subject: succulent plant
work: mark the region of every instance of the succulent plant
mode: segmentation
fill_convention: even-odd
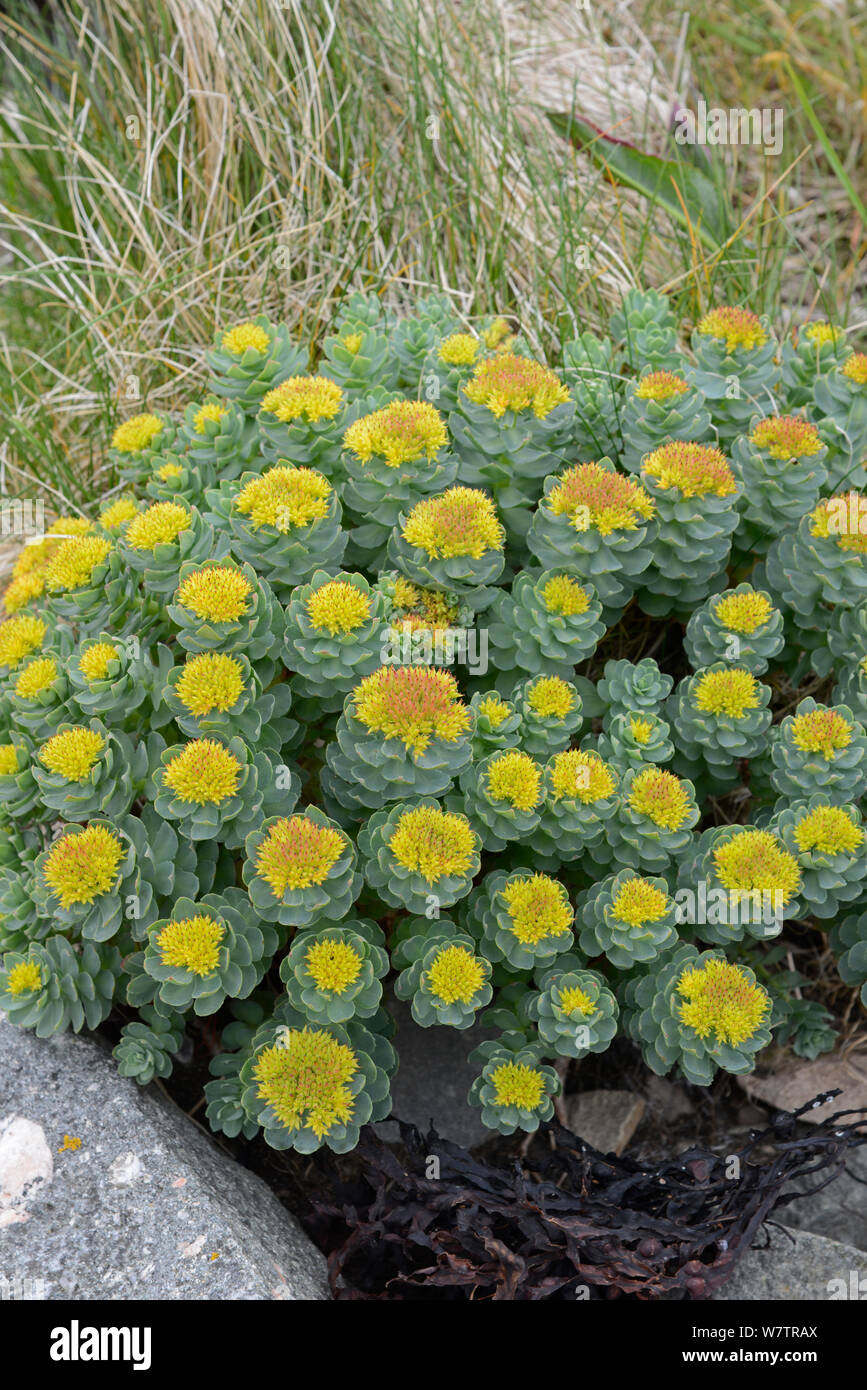
[[[830,932],[830,945],[836,957],[837,966],[841,979],[850,986],[860,987],[861,1001],[867,1005],[867,912],[851,914],[836,920]]]
[[[37,750],[32,769],[43,807],[69,821],[84,821],[100,815],[111,817],[125,814],[146,788],[153,763],[164,744],[158,735],[151,735],[146,742],[133,743],[123,732],[109,729],[96,718],[85,724],[63,723]]]
[[[782,342],[780,354],[781,378],[788,407],[795,408],[812,405],[817,380],[842,363],[848,354],[844,331],[827,322],[819,320],[806,323],[793,330],[792,334]]]
[[[191,458],[168,451],[154,459],[153,471],[144,483],[145,496],[155,502],[175,502],[184,505],[201,505],[207,488],[213,487],[216,477],[216,467],[202,460],[196,461]]]
[[[720,951],[701,952],[687,943],[664,955],[648,972],[627,982],[621,1002],[627,1029],[641,1049],[645,1063],[657,1074],[666,1075],[676,1064],[687,1081],[695,1085],[709,1085],[718,1069],[742,1075],[754,1071],[757,1053],[770,1042],[771,999],[748,966],[726,961]]]
[[[423,395],[445,413],[455,411],[461,399],[461,389],[471,377],[480,358],[485,355],[486,347],[482,338],[466,331],[455,331],[447,334],[433,343],[422,366],[421,375]]]
[[[351,320],[337,333],[326,336],[323,343],[323,357],[318,366],[319,375],[334,380],[341,388],[351,403],[378,387],[390,392],[397,386],[399,367],[392,351],[389,338],[379,330],[380,325],[365,325]]]
[[[140,863],[140,846],[133,837],[133,826],[141,823],[125,817],[114,822],[104,819],[92,819],[86,827],[76,824],[63,826],[51,845],[35,860],[32,891],[35,911],[54,923],[54,930],[72,933],[77,940],[112,941],[125,925],[134,925],[137,935],[158,917],[153,887],[144,862]]]
[[[840,681],[846,678],[846,668],[851,668],[862,662],[867,654],[867,600],[852,607],[838,607],[833,610],[826,635],[827,649],[820,655],[820,665],[815,659],[818,653],[814,653],[814,664],[823,676],[835,670]]]
[[[185,650],[194,654],[218,650],[228,653],[242,650],[251,662],[276,656],[282,643],[284,626],[282,613],[267,582],[247,562],[239,565],[229,559],[217,564],[195,565],[189,564],[182,567],[173,603],[168,606],[168,616],[177,630],[177,642]]]
[[[600,974],[583,966],[579,958],[569,954],[558,957],[553,965],[536,968],[537,991],[529,992],[523,1011],[536,1026],[541,1043],[556,1056],[580,1059],[592,1053],[600,1053],[606,1050],[616,1034],[619,1009],[616,999]]]
[[[416,300],[413,313],[396,321],[391,333],[391,349],[398,366],[398,384],[406,389],[417,390],[425,363],[435,342],[445,333],[458,329],[460,322],[450,299],[444,294],[431,294]]]
[[[505,963],[513,970],[532,970],[539,964],[570,948],[573,943],[574,910],[564,885],[548,875],[535,874],[525,868],[507,873],[500,869],[488,874],[465,901],[460,918],[462,925],[479,944],[482,954],[494,964]]]
[[[491,962],[479,955],[474,939],[458,929],[449,918],[439,917],[432,919],[410,917],[399,925],[392,942],[392,963],[399,972],[395,982],[396,998],[410,1001],[413,1019],[421,1027],[441,1025],[465,1029],[475,1023],[478,1011],[490,1002],[493,992],[490,982],[492,971]]]
[[[860,810],[856,804],[839,805],[820,792],[808,798],[780,803],[771,818],[770,826],[797,861],[801,874],[799,896],[808,914],[824,920],[838,915],[841,905],[859,899],[864,893],[864,879],[867,875],[867,844]]]
[[[142,963],[143,971],[128,987],[128,1001],[135,1006],[156,1000],[160,1011],[184,1013],[191,1009],[197,1016],[208,1016],[216,1012],[227,998],[245,999],[259,984],[277,948],[280,937],[273,927],[252,916],[247,895],[240,889],[229,887],[221,894],[208,894],[196,901],[182,896],[175,902],[170,916],[156,921],[148,930]]]
[[[627,392],[623,409],[623,446],[619,461],[631,473],[639,472],[643,458],[659,449],[670,441],[697,442],[708,444],[716,437],[702,394],[675,370],[654,369],[643,373]]]
[[[771,781],[779,795],[797,798],[823,792],[837,804],[857,799],[867,787],[867,733],[846,705],[831,707],[818,704],[809,696],[797,704],[795,714],[786,716],[775,728],[769,751],[773,765]]]
[[[180,833],[193,841],[220,838],[231,848],[239,848],[252,830],[262,820],[264,799],[295,802],[301,785],[297,775],[283,765],[278,769],[266,753],[253,754],[240,737],[227,739],[198,737],[164,749],[154,776],[156,812],[165,820],[177,822]],[[278,787],[281,776],[287,785]]]
[[[767,322],[746,309],[730,306],[721,306],[711,310],[700,319],[692,336],[692,345],[697,364],[690,374],[692,382],[704,395],[721,444],[724,449],[740,434],[744,433],[753,415],[765,407],[779,375],[775,360],[777,345]]]
[[[761,683],[747,666],[729,664],[722,660],[687,676],[678,684],[666,707],[667,716],[678,737],[674,766],[694,767],[700,772],[702,763],[720,787],[737,779],[737,761],[754,757],[765,749],[772,718],[769,706],[772,693],[770,686]]]
[[[427,402],[398,400],[356,420],[346,430],[343,440],[343,467],[347,478],[342,489],[343,504],[352,523],[350,550],[353,561],[380,570],[391,533],[403,515],[408,515],[423,498],[444,492],[454,484],[458,473],[458,460],[450,451],[445,421],[435,407]]]
[[[141,412],[122,422],[113,431],[108,452],[108,461],[113,465],[121,479],[125,481],[137,482],[149,468],[154,455],[171,446],[177,430],[167,415],[150,412]]]
[[[291,376],[282,381],[263,397],[257,421],[261,453],[272,463],[288,460],[321,473],[333,483],[341,480],[340,457],[348,412],[345,394],[337,382],[325,376]]]
[[[630,714],[659,712],[674,684],[672,676],[662,672],[654,659],[646,656],[636,664],[624,659],[606,661],[602,677],[597,684],[597,693],[605,707],[607,719],[619,713]]]
[[[656,513],[656,534],[650,565],[642,577],[639,602],[644,611],[654,616],[686,615],[724,580],[733,533],[738,523],[737,501],[741,490],[725,456],[715,446],[675,441],[664,445],[643,459],[640,477]]]
[[[573,735],[577,733],[583,722],[581,698],[574,683],[555,675],[539,675],[523,682],[512,691],[512,699],[521,716],[520,746],[534,757],[543,758],[568,747]]]
[[[316,571],[308,584],[300,585],[294,590],[286,612],[285,665],[296,674],[292,685],[301,696],[321,701],[321,708],[339,708],[348,692],[364,677],[372,674],[380,665],[386,625],[387,602],[383,594],[372,589],[362,574],[353,573]]]
[[[382,1000],[405,1000],[420,1027],[489,1028],[472,1094],[486,1124],[505,1135],[550,1119],[564,1060],[603,1052],[620,1032],[638,1042],[650,1066],[706,1086],[719,1068],[745,1073],[770,1039],[806,1058],[832,1048],[839,1009],[810,997],[815,971],[788,968],[813,928],[828,927],[842,982],[867,990],[867,837],[867,495],[851,489],[867,453],[867,359],[829,325],[808,325],[778,351],[766,322],[742,309],[712,309],[696,327],[691,365],[669,300],[634,290],[611,317],[608,338],[580,331],[552,370],[510,321],[490,314],[467,328],[450,295],[431,293],[400,315],[376,292],[344,296],[326,328],[321,359],[264,316],[222,329],[209,356],[213,390],[173,416],[145,411],[116,425],[108,447],[109,490],[86,512],[55,514],[13,554],[0,605],[0,1009],[39,1035],[100,1024],[120,1000],[119,1071],[142,1084],[169,1076],[188,1016],[210,1018],[206,1115],[215,1131],[309,1154],[323,1146],[344,1154],[390,1109],[394,1022]]]
[[[116,538],[142,508],[143,504],[132,493],[128,492],[118,496],[111,501],[106,503],[100,508],[96,525],[100,532],[112,539]]]
[[[31,739],[42,742],[55,732],[61,723],[68,721],[71,715],[69,684],[62,660],[52,655],[34,657],[22,663],[10,684],[6,698],[11,722]]]
[[[664,873],[673,861],[685,852],[691,841],[691,832],[700,817],[692,782],[664,769],[651,765],[639,770],[629,770],[623,777],[615,813],[606,823],[604,836],[588,846],[589,853],[597,863],[607,866],[613,862],[656,873]]]
[[[170,668],[162,693],[163,708],[173,717],[180,732],[192,740],[217,738],[230,742],[234,737],[243,740],[248,748],[257,747],[275,754],[294,741],[299,725],[287,717],[291,704],[291,688],[287,681],[276,682],[263,692],[259,678],[243,653],[207,652],[194,655],[188,654],[182,664]]]
[[[472,882],[480,867],[480,838],[466,815],[445,810],[434,799],[424,798],[416,802],[399,802],[373,814],[358,833],[358,845],[362,871],[367,883],[386,904],[421,914],[432,904],[447,909],[471,891]]]
[[[501,577],[505,562],[503,551],[505,533],[491,499],[481,490],[464,487],[454,487],[420,502],[406,515],[402,513],[392,531],[387,548],[389,562],[411,583],[457,595],[476,612],[489,606],[495,594],[491,586]]]
[[[755,589],[749,583],[742,583],[733,588],[710,596],[689,618],[684,639],[686,654],[693,668],[709,667],[720,661],[732,661],[760,676],[766,671],[773,658],[781,652],[784,645],[783,619],[780,610],[775,607],[768,591]]]
[[[775,1032],[775,1040],[778,1045],[790,1046],[795,1055],[813,1061],[821,1054],[833,1051],[838,1039],[838,1031],[833,1025],[833,1015],[817,1001],[800,998],[792,994],[782,995],[781,975],[784,983],[787,972],[777,971],[768,982],[778,987],[774,994],[775,1011],[771,1025]],[[798,983],[794,987],[798,989],[808,982],[796,972],[793,972]]]
[[[473,721],[472,754],[474,763],[480,763],[492,752],[514,747],[518,744],[521,718],[511,701],[504,698],[495,691],[480,691],[473,695],[470,704]]]
[[[618,456],[622,445],[621,424],[621,355],[615,352],[610,340],[599,338],[586,330],[562,345],[562,374],[569,388],[575,407],[575,415],[571,441],[579,459],[588,460]]]
[[[209,1069],[214,1079],[205,1084],[206,1117],[213,1132],[225,1134],[227,1138],[235,1138],[241,1133],[245,1139],[252,1139],[260,1132],[258,1121],[249,1119],[242,1104],[243,1089],[240,1074],[247,1057],[248,1048],[257,1030],[265,1021],[270,1011],[271,1000],[263,990],[242,1001],[232,1001],[230,1006],[232,1019],[222,1030],[220,1039],[222,1051],[210,1060]]]
[[[797,524],[803,514],[814,507],[827,478],[824,462],[827,451],[815,426],[802,417],[794,415],[773,415],[753,420],[750,433],[737,439],[732,448],[732,468],[741,486],[738,504],[740,519],[734,543],[736,551],[746,559],[764,553],[779,530],[781,517],[786,523]]]
[[[382,979],[389,971],[389,955],[385,948],[385,935],[376,923],[367,919],[352,919],[337,924],[320,923],[298,933],[289,952],[280,964],[280,976],[286,985],[287,998],[292,1006],[312,1023],[344,1023],[353,1018],[366,1019],[378,1013],[382,996]]]
[[[391,1109],[390,1076],[396,1067],[396,1055],[386,1036],[371,1026],[380,1020],[368,1020],[370,1027],[353,1018],[345,1026],[331,1023],[312,1024],[286,1000],[280,1000],[271,1019],[261,1025],[250,1042],[240,1074],[242,1106],[246,1117],[261,1127],[266,1142],[275,1149],[294,1149],[301,1153],[312,1153],[324,1145],[338,1154],[355,1148],[363,1125],[385,1118]]]
[[[159,643],[155,650],[142,647],[138,638],[132,635],[119,640],[108,631],[81,639],[65,665],[71,704],[85,718],[96,717],[106,724],[130,732],[161,726],[158,711],[162,686],[172,662],[172,654],[166,646]]]
[[[591,584],[583,585],[577,577],[561,570],[545,570],[538,574],[523,572],[517,575],[509,592],[500,590],[489,612],[489,637],[494,665],[504,678],[513,672],[534,676],[540,674],[570,677],[576,664],[591,657],[605,632],[605,624],[601,621],[602,606]]]
[[[850,708],[858,721],[863,724],[867,724],[867,656],[851,664],[841,661],[842,670],[838,669],[839,678],[832,691],[831,699],[835,705],[844,705]],[[839,610],[844,613],[848,610]]]
[[[77,1033],[85,1026],[94,1030],[108,1017],[121,969],[121,956],[115,947],[91,942],[75,947],[62,936],[56,935],[41,943],[31,943],[25,954],[12,951],[4,955],[0,972],[0,1005],[11,1023],[20,1027],[33,1028],[38,1037],[44,1038],[69,1029]]]
[[[347,698],[337,725],[336,737],[326,748],[327,767],[321,773],[321,785],[327,804],[355,819],[407,796],[441,796],[471,760],[471,714],[461,699],[456,679],[445,671],[420,668],[384,666],[360,682]]]
[[[196,507],[176,501],[157,502],[137,513],[126,528],[118,542],[118,555],[121,562],[140,577],[150,593],[164,597],[176,591],[182,566],[188,563],[200,563],[207,559],[221,560],[228,553],[229,541],[224,534],[216,535]]]
[[[813,390],[812,410],[813,418],[833,422],[843,434],[848,447],[844,447],[842,459],[837,463],[832,485],[836,487],[847,484],[856,477],[867,449],[867,352],[852,352],[849,356],[816,379]]]
[[[121,548],[128,526],[116,546],[104,535],[71,535],[52,548],[44,572],[45,611],[51,618],[77,624],[80,636],[109,625],[125,631],[136,612],[136,579]]]
[[[460,779],[461,802],[485,849],[492,851],[502,851],[509,842],[530,840],[540,823],[540,809],[543,796],[543,769],[525,750],[504,747],[475,762],[462,773]]]
[[[121,1037],[112,1054],[117,1062],[119,1075],[134,1079],[143,1087],[155,1078],[168,1078],[173,1070],[172,1056],[180,1050],[184,1036],[183,1021],[178,1015],[164,1017],[151,1007],[146,1005],[141,1008],[141,1020],[134,1020],[124,1025],[121,1031]]]
[[[774,829],[740,825],[719,825],[704,831],[678,865],[677,892],[681,923],[691,927],[699,938],[717,945],[727,945],[750,937],[764,941],[779,935],[784,919],[798,915],[800,908],[801,869],[797,860]]]
[[[560,1083],[556,1071],[551,1067],[540,1064],[538,1046],[528,1046],[521,1035],[517,1035],[515,1048],[508,1046],[508,1034],[503,1039],[485,1041],[470,1054],[470,1060],[481,1065],[481,1071],[469,1091],[469,1104],[481,1107],[481,1120],[487,1127],[507,1136],[519,1129],[529,1133],[535,1132],[541,1122],[551,1119],[554,1112],[553,1097],[559,1093]]]
[[[580,929],[578,938],[581,950],[589,959],[603,954],[614,969],[623,970],[651,961],[671,948],[677,941],[678,908],[664,877],[646,878],[627,868],[601,879],[579,896],[577,910]]]
[[[642,291],[630,288],[624,295],[620,306],[610,317],[610,332],[615,340],[623,340],[626,359],[636,373],[644,365],[654,372],[676,369],[680,359],[677,344],[677,328],[674,314],[666,296],[654,290]]]
[[[179,428],[175,446],[183,445],[185,458],[191,466],[198,470],[200,477],[237,477],[242,473],[258,454],[262,445],[262,438],[256,420],[250,418],[240,404],[210,396],[200,402],[189,404],[184,413],[184,422]]]
[[[534,513],[526,544],[545,570],[564,567],[594,587],[603,607],[602,618],[609,626],[617,619],[638,586],[652,559],[655,534],[654,503],[641,483],[616,471],[608,458],[577,465],[545,480],[545,492]]]
[[[255,415],[264,396],[279,382],[303,370],[307,366],[308,351],[293,343],[285,326],[272,324],[264,314],[216,333],[213,347],[205,356],[212,375],[208,388],[217,396],[237,402],[248,414]]]
[[[539,498],[543,478],[551,471],[551,457],[562,457],[568,444],[576,408],[566,385],[552,369],[526,356],[507,351],[481,357],[475,364],[470,379],[459,389],[457,408],[449,419],[459,462],[459,481],[470,488],[489,488],[515,540],[523,538],[528,525],[527,508]]]
[[[484,675],[488,667],[487,629],[468,603],[449,591],[422,588],[391,570],[381,575],[377,588],[386,598],[389,610],[381,647],[382,664],[407,666],[421,665],[442,667],[465,666],[469,676]]]
[[[341,526],[342,511],[338,495],[330,482],[318,471],[282,462],[259,474],[245,473],[236,481],[222,483],[206,495],[214,525],[227,527],[233,554],[250,565],[267,580],[279,600],[289,599],[295,586],[307,582],[318,569],[337,573],[349,538]]]
[[[52,638],[47,619],[37,613],[17,613],[0,622],[0,680],[5,681],[30,657],[44,654],[51,648]]]
[[[843,496],[822,499],[811,512],[804,515],[796,527],[784,530],[769,549],[765,565],[767,582],[772,591],[793,613],[799,629],[827,629],[830,615],[822,610],[825,605],[855,606],[867,597],[867,497],[853,491]]]
[[[545,765],[543,785],[544,798],[540,814],[540,832],[533,839],[540,852],[551,853],[564,862],[580,858],[590,846],[601,841],[619,805],[620,778],[613,765],[605,761],[596,749],[586,747],[580,750],[567,750],[553,755]]]
[[[337,923],[348,915],[361,887],[355,846],[348,836],[317,807],[311,806],[300,812],[266,819],[246,840],[243,876],[253,908],[263,921],[278,923],[283,926],[309,927],[325,919]]]
[[[667,722],[651,711],[644,710],[632,713],[618,712],[606,714],[603,719],[603,732],[595,743],[599,755],[622,771],[632,768],[637,769],[649,763],[658,764],[670,761],[674,754],[674,745],[670,739],[671,729]],[[592,738],[589,746],[595,746]]]
[[[41,806],[40,787],[33,774],[34,748],[29,739],[15,731],[8,733],[7,740],[0,744],[0,824],[6,829],[8,821],[29,818],[34,810]]]
[[[391,311],[387,309],[379,295],[375,292],[354,291],[347,294],[337,305],[334,326],[338,333],[356,328],[377,327],[386,332],[395,326],[396,318]]]

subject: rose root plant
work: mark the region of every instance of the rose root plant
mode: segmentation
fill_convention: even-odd
[[[430,294],[399,315],[378,292],[348,294],[312,345],[263,315],[218,326],[187,408],[171,413],[144,405],[111,426],[95,476],[106,486],[87,513],[55,515],[11,557],[0,613],[0,1009],[39,1036],[110,1024],[120,1073],[142,1084],[168,1077],[181,1049],[205,1039],[212,1054],[204,1110],[214,1131],[301,1152],[352,1150],[365,1125],[387,1117],[395,1065],[393,996],[421,1028],[492,1029],[474,1055],[470,1102],[497,1134],[531,1133],[550,1118],[568,1064],[630,1040],[652,1070],[699,1085],[753,1069],[770,1040],[807,1058],[833,1047],[837,1011],[851,1022],[859,1000],[838,990],[811,999],[816,970],[789,968],[825,930],[841,982],[867,999],[865,791],[867,787],[867,496],[855,487],[865,450],[865,353],[832,324],[805,324],[779,349],[768,323],[742,306],[710,305],[685,341],[669,302],[655,291],[631,291],[603,335],[580,332],[549,362],[502,316],[474,317],[450,295]]]

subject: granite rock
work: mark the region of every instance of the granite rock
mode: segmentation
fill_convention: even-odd
[[[496,1034],[475,1024],[464,1030],[442,1027],[421,1028],[412,1020],[410,1005],[389,999],[388,1007],[397,1024],[397,1034],[392,1040],[401,1061],[392,1083],[392,1114],[426,1132],[432,1123],[439,1136],[470,1149],[492,1136],[492,1132],[483,1125],[479,1108],[470,1106],[466,1097],[480,1068],[468,1063],[468,1054],[482,1041]],[[386,1121],[376,1127],[382,1138],[390,1141],[396,1137],[395,1125]]]
[[[565,1099],[566,1126],[575,1134],[604,1154],[622,1154],[642,1119],[646,1104],[642,1097],[623,1091],[596,1090],[568,1095]]]
[[[790,1301],[836,1301],[867,1298],[867,1255],[851,1246],[813,1233],[776,1226],[767,1228],[754,1247],[739,1259],[729,1280],[713,1297],[718,1301],[757,1300]]]
[[[315,1300],[328,1298],[325,1261],[301,1228],[260,1179],[223,1153],[209,1136],[153,1087],[144,1090],[118,1075],[113,1059],[97,1039],[66,1034],[44,1041],[0,1019],[0,1288],[6,1296],[56,1299]]]

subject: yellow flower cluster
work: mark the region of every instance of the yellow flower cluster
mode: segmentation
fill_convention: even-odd
[[[429,668],[384,666],[362,681],[352,693],[355,716],[371,733],[400,740],[415,756],[423,754],[435,738],[452,744],[471,728],[471,714],[461,698],[456,679],[448,672]]]
[[[439,412],[428,402],[398,400],[383,408],[358,419],[344,433],[343,446],[365,464],[375,458],[381,460],[392,470],[422,459],[432,463],[446,446],[448,439],[445,422]]]
[[[285,893],[303,889],[323,883],[343,853],[347,838],[331,826],[321,825],[301,813],[290,817],[282,818],[271,825],[256,853],[256,872],[269,886],[277,898],[282,898]]]
[[[522,945],[536,945],[545,940],[572,930],[574,915],[565,887],[547,875],[535,874],[514,878],[499,891],[510,919],[510,930]]]
[[[642,474],[649,475],[662,490],[678,490],[684,497],[729,496],[736,492],[737,485],[730,466],[722,452],[717,447],[686,441],[671,441],[643,458],[641,468]]]
[[[492,800],[505,802],[515,809],[526,812],[535,809],[542,799],[542,769],[529,755],[519,750],[510,750],[497,755],[491,762],[487,770],[486,789]]]
[[[273,468],[246,483],[235,500],[235,507],[238,512],[249,517],[255,529],[270,526],[282,533],[288,533],[291,529],[308,526],[327,515],[333,488],[321,473],[311,469],[286,465]]]
[[[676,987],[684,1002],[679,1007],[680,1019],[703,1039],[713,1034],[716,1043],[738,1046],[754,1036],[770,1014],[770,998],[759,984],[751,983],[743,967],[718,958],[712,958],[699,967],[691,967],[684,971]]]
[[[390,853],[401,866],[420,875],[431,885],[444,877],[465,875],[479,846],[479,840],[465,815],[445,811],[438,807],[421,806],[404,811],[396,823],[389,842]]]
[[[752,591],[724,595],[714,606],[715,617],[728,629],[741,635],[751,635],[759,628],[767,623],[773,612],[773,607],[769,599],[765,594]]]
[[[595,529],[602,535],[608,535],[617,530],[633,530],[647,522],[654,514],[654,504],[644,488],[636,480],[592,462],[577,465],[566,470],[543,503],[555,515],[564,515],[574,529],[581,532]]]
[[[697,326],[697,332],[701,335],[724,341],[728,354],[739,348],[749,351],[764,345],[768,340],[768,335],[757,315],[748,310],[731,306],[723,306],[712,310],[702,317]]]
[[[430,558],[446,558],[464,556],[480,559],[491,550],[501,550],[505,540],[505,532],[498,518],[492,500],[481,490],[462,487],[456,487],[418,503],[412,510],[403,526],[402,535],[407,544],[421,548]]]
[[[350,1083],[360,1067],[351,1047],[336,1040],[327,1030],[305,1027],[301,1029],[286,1029],[278,1043],[263,1050],[258,1056],[254,1070],[258,1096],[269,1105],[279,1123],[290,1132],[306,1125],[320,1139],[336,1125],[349,1123],[353,1112],[353,1097]]]
[[[484,963],[463,946],[452,944],[444,947],[438,952],[423,979],[430,991],[440,1003],[446,1006],[458,1002],[469,1004],[485,982],[487,974]]]
[[[540,363],[508,352],[503,352],[482,360],[475,369],[472,378],[462,388],[469,401],[486,407],[498,419],[508,410],[517,413],[531,409],[536,418],[543,419],[558,405],[569,400],[569,391],[552,370]]]

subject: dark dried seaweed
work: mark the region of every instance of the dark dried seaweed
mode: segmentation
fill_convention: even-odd
[[[656,1164],[602,1154],[555,1122],[541,1128],[530,1159],[497,1168],[437,1135],[398,1121],[405,1160],[368,1128],[356,1153],[356,1176],[331,1173],[333,1198],[315,1201],[312,1227],[328,1256],[332,1291],[338,1299],[480,1299],[528,1301],[583,1298],[704,1299],[722,1285],[772,1214],[823,1189],[843,1170],[848,1151],[867,1142],[867,1110],[839,1111],[816,1126],[801,1123],[803,1114],[840,1094],[833,1090],[791,1113],[779,1112],[765,1130],[753,1131],[742,1149],[724,1156],[696,1147]],[[807,1193],[786,1190],[794,1179],[817,1179]]]

